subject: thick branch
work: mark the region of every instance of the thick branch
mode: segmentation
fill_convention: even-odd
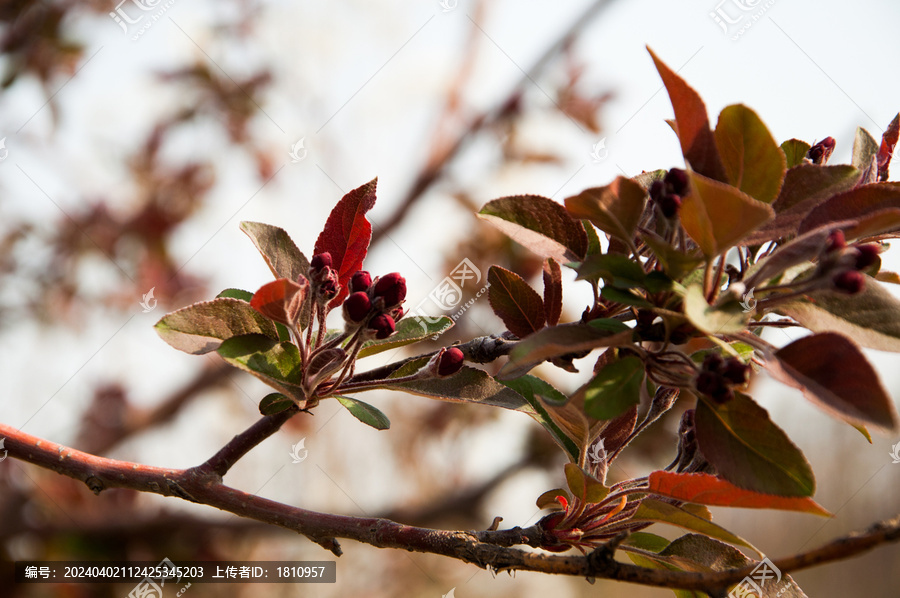
[[[539,546],[542,532],[537,527],[477,532],[436,530],[403,525],[386,519],[353,517],[315,512],[278,503],[221,484],[219,476],[196,468],[184,470],[153,467],[89,455],[24,433],[0,423],[0,436],[5,438],[9,456],[41,466],[84,482],[96,493],[111,487],[129,488],[202,503],[242,516],[295,531],[340,555],[337,538],[348,538],[378,547],[411,550],[442,555],[498,570],[523,570],[617,580],[654,586],[710,591],[717,591],[739,581],[753,570],[755,564],[719,572],[694,573],[649,569],[615,561],[613,557],[614,546],[599,549],[587,556],[558,556],[535,553],[511,547],[516,544]],[[775,565],[784,573],[856,555],[881,544],[900,540],[900,521],[899,517],[876,525],[866,532],[850,535],[808,552],[775,561]]]

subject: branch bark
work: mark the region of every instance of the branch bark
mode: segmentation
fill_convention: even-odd
[[[338,556],[342,553],[337,538],[346,538],[383,548],[396,548],[441,555],[495,570],[520,570],[618,580],[645,585],[722,593],[728,586],[741,580],[753,570],[755,563],[742,568],[708,573],[690,573],[646,568],[614,561],[614,551],[623,536],[585,556],[546,555],[512,547],[518,545],[535,547],[541,545],[542,531],[536,526],[495,531],[449,531],[408,526],[385,519],[354,517],[312,511],[290,506],[249,494],[222,484],[220,475],[204,466],[186,469],[168,469],[94,456],[25,433],[0,423],[0,437],[4,437],[10,457],[40,466],[83,482],[95,493],[111,488],[129,488],[204,504],[245,517],[301,533]],[[774,561],[775,566],[785,573],[851,557],[883,544],[900,540],[900,521],[899,517],[873,525],[868,531],[849,535],[807,552]],[[251,429],[256,429],[248,437],[258,434],[263,426],[258,422]]]

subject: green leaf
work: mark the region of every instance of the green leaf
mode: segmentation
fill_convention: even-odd
[[[669,545],[670,540],[648,532],[633,532],[622,543],[622,545],[635,547],[642,550],[656,553],[660,552]]]
[[[569,399],[549,383],[539,378],[529,375],[524,375],[516,379],[501,381],[501,383],[519,394],[527,401],[534,411],[533,418],[548,431],[553,439],[568,455],[573,462],[578,462],[580,453],[580,446],[584,435],[567,433],[556,422],[551,412],[552,408],[548,409],[540,398],[545,398],[557,404],[564,404]]]
[[[294,401],[290,398],[280,393],[270,393],[263,398],[259,404],[259,410],[261,414],[266,416],[270,415],[274,415],[290,408],[295,405]]]
[[[852,150],[851,164],[863,173],[863,184],[875,181],[877,173],[877,156],[879,148],[879,144],[868,131],[860,127],[857,129]],[[873,165],[875,170],[872,173]]]
[[[496,227],[512,239],[544,258],[550,257],[561,263],[583,260],[587,251],[588,241],[584,228],[580,222],[572,218],[563,206],[551,199],[534,195],[521,195],[497,199],[490,202],[483,207],[477,216]]]
[[[230,298],[218,298],[211,301],[194,304],[166,315],[155,324],[155,328],[160,337],[171,346],[187,353],[199,355],[216,350],[223,341],[235,336],[257,333],[273,338],[278,338],[274,323],[259,313],[243,300]]]
[[[695,413],[695,427],[697,440],[700,451],[715,468],[719,475],[740,488],[773,495],[805,497],[814,495],[815,481],[811,468],[800,450],[793,444],[785,433],[771,421],[766,410],[742,393],[736,392],[733,399],[721,405],[711,405],[705,400],[698,401]]]
[[[566,463],[564,468],[567,484],[573,496],[585,503],[597,504],[609,495],[609,489],[593,476],[589,474],[578,465],[574,463]]]
[[[641,308],[650,308],[654,306],[651,303],[642,297],[631,291],[619,289],[611,286],[604,286],[601,291],[601,296],[608,301]]]
[[[446,378],[429,378],[404,382],[393,382],[392,379],[411,375],[421,369],[429,361],[427,356],[409,362],[397,369],[377,387],[407,392],[411,394],[453,402],[475,403],[522,411],[530,414],[532,410],[527,401],[515,391],[502,385],[484,371],[466,365],[455,374]]]
[[[305,399],[301,387],[303,372],[299,352],[296,346],[288,342],[279,342],[267,336],[259,334],[247,334],[226,339],[216,351],[227,363],[250,373],[279,391],[297,400]]]
[[[276,278],[286,278],[293,281],[297,281],[301,275],[308,278],[309,264],[306,258],[293,241],[285,230],[279,227],[263,223],[244,221],[240,226],[242,231],[250,238],[265,260],[271,271]]]
[[[815,332],[837,332],[845,335],[864,347],[887,351],[900,352],[900,302],[886,289],[875,280],[867,276],[863,291],[853,296],[837,292],[823,291],[812,293],[809,299],[792,301],[778,306],[776,311],[793,318],[806,328]]]
[[[663,238],[650,231],[641,232],[641,238],[647,246],[651,249],[668,276],[675,280],[679,280],[687,273],[692,271],[704,261],[700,252],[696,250],[690,253],[681,252]]]
[[[804,215],[821,202],[830,197],[853,188],[859,180],[860,172],[854,167],[847,165],[820,165],[809,163],[804,163],[789,169],[785,177],[784,183],[773,207],[779,215],[790,210],[799,208],[799,212]]]
[[[519,275],[498,266],[491,266],[488,273],[489,291],[489,302],[494,312],[503,322],[507,329],[518,337],[523,338],[544,327],[545,323],[544,307],[542,298]]]
[[[716,145],[730,183],[754,199],[770,204],[777,196],[786,172],[786,158],[765,125],[755,112],[746,106],[738,104],[729,106],[721,111],[715,132]]]
[[[811,147],[809,143],[793,138],[782,143],[780,147],[784,153],[786,158],[786,164],[789,169],[802,163],[808,152]]]
[[[651,56],[666,88],[674,110],[677,132],[685,160],[693,170],[718,181],[726,181],[726,174],[717,149],[715,136],[711,130],[706,107],[698,93],[657,57],[648,47]]]
[[[702,517],[681,507],[647,497],[641,503],[632,519],[665,523],[696,532],[736,545],[745,547],[761,555],[759,551],[747,541],[733,534],[727,530],[713,523],[707,518]]]
[[[586,259],[577,270],[578,274],[577,280],[593,280],[602,279],[608,284],[618,288],[644,288],[646,275],[640,263],[620,254],[601,254],[592,256]]]
[[[349,397],[334,395],[338,402],[343,406],[355,417],[360,421],[378,430],[385,430],[390,428],[390,422],[387,416],[375,407],[362,401]]]
[[[710,306],[707,302],[699,285],[689,285],[684,298],[684,313],[687,318],[696,328],[709,335],[732,334],[743,331],[749,321],[750,314],[742,311],[739,303],[728,304],[720,308]]]
[[[604,232],[625,242],[630,246],[633,242],[634,234],[644,211],[647,193],[638,183],[618,175],[612,184],[606,186],[588,189],[577,195],[565,199],[566,210],[575,217],[588,220]]]
[[[232,298],[241,300],[248,303],[252,300],[253,293],[244,290],[233,288],[229,288],[220,292],[215,298]]]
[[[232,288],[228,288],[219,293],[216,298],[233,298],[250,303],[253,297],[253,293],[240,289]],[[274,322],[279,341],[290,341],[291,339],[288,329],[282,323]]]
[[[626,325],[611,319],[592,320],[589,324],[566,324],[542,329],[519,342],[510,353],[508,362],[499,372],[498,377],[505,380],[521,376],[537,365],[548,359],[595,348],[627,344],[631,342],[632,330]]]
[[[801,338],[775,352],[776,361],[767,361],[766,366],[770,373],[779,380],[801,390],[806,397],[825,410],[854,424],[873,425],[890,432],[897,429],[897,417],[893,402],[881,384],[876,372],[859,349],[848,337],[832,332],[826,332]]]
[[[774,211],[769,205],[753,198],[733,186],[705,177],[695,172],[689,171],[691,183],[691,191],[683,200],[680,212],[681,222],[685,230],[697,243],[704,254],[709,258],[723,253],[774,217]]]
[[[454,326],[454,321],[449,317],[445,316],[426,319],[409,315],[397,323],[396,332],[386,339],[374,339],[363,344],[358,356],[360,358],[369,356],[417,342],[444,332]]]
[[[547,509],[562,510],[562,505],[558,502],[557,498],[562,497],[569,503],[569,494],[562,489],[552,489],[541,494],[536,501],[536,506],[540,509]]]
[[[638,357],[628,356],[606,364],[583,389],[578,392],[584,392],[584,399],[585,411],[591,416],[599,420],[609,420],[616,417],[628,409],[632,405],[640,403],[640,389],[644,376],[644,364]]]

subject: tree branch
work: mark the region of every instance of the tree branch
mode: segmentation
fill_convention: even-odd
[[[543,532],[536,526],[496,531],[448,531],[407,526],[386,519],[354,517],[316,512],[275,502],[223,485],[219,476],[201,468],[173,469],[155,467],[94,456],[30,435],[0,423],[0,436],[5,438],[9,456],[49,469],[81,481],[96,493],[108,488],[127,488],[179,498],[211,506],[245,517],[299,532],[338,556],[342,553],[336,538],[346,538],[383,548],[397,548],[441,555],[497,570],[520,570],[618,580],[653,586],[717,592],[741,580],[754,569],[756,563],[737,569],[704,573],[694,573],[651,569],[614,561],[615,546],[626,536],[622,536],[586,556],[560,556],[537,553],[511,547],[515,545],[540,546]],[[867,531],[840,538],[817,549],[775,561],[775,566],[785,573],[857,555],[881,544],[900,541],[900,521],[899,517],[875,525]],[[250,429],[266,429],[259,421]]]
[[[475,133],[501,121],[510,114],[527,87],[533,84],[535,80],[554,57],[571,44],[584,28],[602,9],[611,4],[611,0],[596,0],[575,20],[567,31],[541,55],[531,68],[526,71],[503,100],[490,109],[472,119],[467,127],[452,141],[440,148],[432,151],[427,163],[422,168],[396,210],[374,229],[372,239],[373,246],[387,235],[401,223],[410,209],[436,181],[442,177],[447,167]],[[479,27],[473,20],[473,27]]]

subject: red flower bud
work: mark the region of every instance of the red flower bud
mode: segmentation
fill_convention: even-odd
[[[402,307],[398,307],[390,311],[389,315],[394,319],[395,323],[399,321],[403,316],[405,312]]]
[[[357,271],[352,277],[350,283],[350,288],[351,292],[362,292],[367,291],[372,281],[370,273],[366,271]]]
[[[865,277],[857,271],[852,270],[848,270],[834,276],[832,281],[837,289],[849,294],[856,294],[862,291],[865,285]]]
[[[725,363],[724,359],[717,353],[708,353],[705,358],[702,367],[703,370],[711,372],[720,373],[723,371],[723,367]]]
[[[395,330],[395,322],[389,315],[381,314],[371,319],[368,325],[368,329],[374,330],[376,332],[375,339],[384,339],[391,335]]]
[[[836,143],[834,139],[829,136],[812,146],[806,156],[815,164],[825,164],[835,148]]]
[[[319,271],[332,266],[332,255],[328,252],[324,252],[322,253],[314,255],[310,263],[310,267],[312,270]]]
[[[678,168],[671,168],[664,178],[664,183],[671,192],[674,195],[684,196],[689,187],[689,183],[686,171]]]
[[[345,316],[349,321],[358,323],[364,320],[369,314],[372,308],[370,299],[366,293],[362,292],[356,292],[351,294],[344,302],[344,312]]]
[[[733,357],[726,361],[723,368],[722,375],[731,383],[739,386],[745,384],[749,379],[751,369],[749,365],[742,362],[738,359]]]
[[[680,209],[682,201],[679,195],[674,194],[664,196],[658,203],[663,214],[667,218],[672,219],[677,215]]]
[[[438,359],[437,372],[439,376],[449,376],[458,372],[462,367],[464,360],[464,356],[462,351],[456,347],[450,347],[442,351]]]
[[[826,252],[831,252],[843,249],[846,247],[845,234],[840,230],[834,230],[829,235],[826,244]]]
[[[666,186],[664,182],[660,180],[657,180],[652,183],[650,187],[649,192],[651,199],[655,201],[659,201],[662,197],[666,195]]]
[[[374,296],[383,298],[385,307],[390,308],[400,304],[405,298],[407,289],[405,278],[398,273],[394,272],[380,278],[376,283],[374,289]]]
[[[880,250],[879,246],[875,244],[865,244],[856,246],[858,252],[855,264],[855,269],[861,271],[866,269],[872,265],[877,261]]]

